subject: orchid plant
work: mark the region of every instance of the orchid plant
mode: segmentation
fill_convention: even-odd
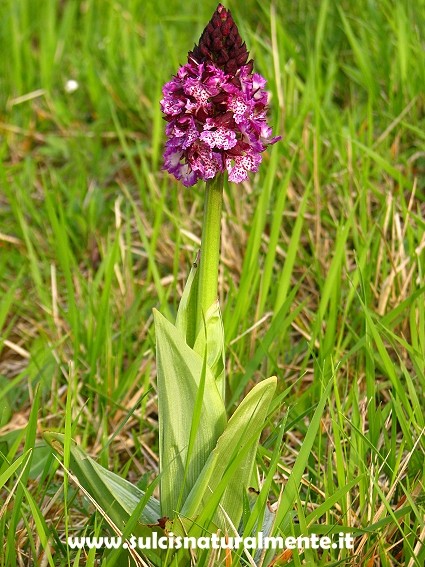
[[[201,249],[189,275],[174,324],[154,309],[156,342],[159,431],[159,501],[152,496],[154,485],[146,493],[102,467],[75,445],[68,448],[70,470],[113,528],[124,535],[145,535],[153,531],[199,536],[205,533],[218,532],[234,535],[240,524],[249,488],[254,482],[253,475],[257,446],[276,387],[276,377],[262,381],[249,392],[229,419],[226,413],[225,344],[222,320],[217,295],[221,220],[224,180],[226,173],[230,182],[240,183],[246,180],[249,173],[257,171],[265,148],[277,141],[267,123],[267,95],[264,78],[253,71],[253,63],[230,13],[220,3],[198,42],[188,56],[188,61],[164,87],[161,108],[167,123],[164,168],[187,187],[201,180],[206,181],[206,187]],[[176,552],[176,558],[158,550],[145,553],[153,565],[188,564],[187,551]],[[55,449],[64,454],[64,437],[51,432],[45,437]]]

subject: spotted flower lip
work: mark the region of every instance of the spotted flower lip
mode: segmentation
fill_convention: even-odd
[[[281,140],[280,136],[273,137],[271,128],[267,125],[267,113],[268,95],[265,90],[266,80],[260,75],[253,72],[253,60],[248,61],[249,54],[229,11],[220,3],[200,38],[199,43],[188,55],[188,62],[180,68],[172,80],[164,85],[161,109],[167,122],[166,131],[167,139],[164,155],[164,169],[172,174],[186,186],[193,186],[199,179],[208,180],[227,170],[229,180],[238,183],[245,181],[249,172],[256,172],[262,159],[262,153],[267,146]]]

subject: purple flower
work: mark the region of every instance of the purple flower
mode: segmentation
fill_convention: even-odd
[[[262,76],[253,72],[253,61],[248,61],[248,53],[229,11],[219,4],[211,20],[201,36],[199,43],[188,56],[188,63],[181,67],[171,81],[164,85],[161,108],[167,123],[166,130],[167,140],[164,155],[164,168],[187,186],[193,185],[200,179],[206,180],[214,178],[220,172],[228,171],[230,181],[238,183],[246,180],[249,172],[256,172],[262,159],[261,153],[270,145],[279,140],[280,136],[272,138],[272,132],[267,123],[267,93],[264,89],[266,82]]]

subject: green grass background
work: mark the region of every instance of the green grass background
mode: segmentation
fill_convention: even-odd
[[[243,185],[226,187],[219,289],[225,327],[230,381],[229,412],[254,383],[275,373],[285,399],[264,433],[258,457],[259,474],[266,476],[279,436],[278,423],[284,423],[283,443],[269,495],[274,503],[293,469],[301,479],[290,499],[280,526],[284,533],[342,525],[356,534],[356,550],[297,553],[279,560],[281,565],[424,566],[424,529],[425,251],[425,1],[419,0],[231,1],[227,2],[260,72],[269,80],[271,124],[284,139],[267,151],[260,172]],[[96,565],[94,553],[78,556],[63,545],[65,534],[99,533],[99,519],[73,482],[64,483],[64,472],[41,438],[44,430],[64,431],[105,466],[145,488],[158,472],[153,306],[173,318],[201,233],[203,186],[186,190],[161,170],[164,125],[159,108],[162,87],[186,57],[216,7],[215,2],[118,0],[1,0],[0,11],[0,395],[0,565]],[[330,379],[333,383],[317,433],[302,468],[295,464],[323,389]],[[76,79],[79,89],[67,94],[64,84]]]

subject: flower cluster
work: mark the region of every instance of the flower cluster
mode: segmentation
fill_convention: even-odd
[[[187,186],[194,185],[199,179],[208,180],[227,169],[230,181],[241,182],[247,178],[248,172],[257,170],[262,158],[261,154],[269,144],[275,143],[281,137],[274,137],[266,119],[268,96],[264,89],[266,82],[262,76],[252,72],[253,65],[252,61],[247,62],[248,53],[229,12],[220,3],[198,44],[189,54],[188,63],[180,68],[176,76],[163,87],[162,111],[167,122],[166,133],[168,138],[164,155],[164,168]]]

